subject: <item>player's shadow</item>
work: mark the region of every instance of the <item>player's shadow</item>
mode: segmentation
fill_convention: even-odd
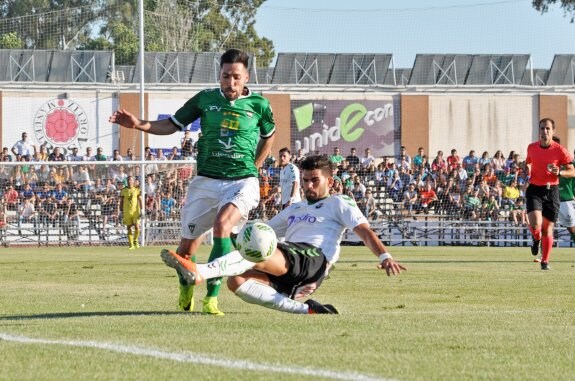
[[[128,316],[160,316],[164,315],[168,316],[175,315],[184,315],[188,316],[193,315],[202,315],[201,312],[166,311],[165,311],[97,311],[93,312],[72,312],[52,313],[48,313],[24,315],[14,315],[0,316],[0,321],[15,321],[22,320],[45,319],[64,319],[71,318],[94,317],[105,317]]]

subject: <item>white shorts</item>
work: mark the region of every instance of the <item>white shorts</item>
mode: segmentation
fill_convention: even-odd
[[[564,201],[560,202],[560,207],[558,219],[558,222],[565,227],[575,227],[575,201]]]
[[[196,176],[190,183],[188,188],[185,202],[181,212],[181,237],[188,239],[193,239],[198,238],[212,227],[217,214],[221,208],[230,203],[236,206],[240,211],[242,218],[239,222],[231,231],[237,233],[246,222],[250,211],[258,205],[259,201],[259,180],[255,177],[251,177],[239,180],[230,180],[214,179],[202,176]]]

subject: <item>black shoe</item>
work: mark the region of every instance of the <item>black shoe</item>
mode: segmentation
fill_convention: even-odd
[[[539,252],[539,249],[541,240],[533,240],[533,242],[531,246],[531,253],[533,256],[537,256]]]
[[[340,314],[334,306],[330,304],[326,304],[324,305],[312,299],[310,299],[305,302],[309,307],[309,313],[312,314]]]
[[[550,270],[550,268],[548,264],[549,263],[543,262],[541,262],[541,270]]]

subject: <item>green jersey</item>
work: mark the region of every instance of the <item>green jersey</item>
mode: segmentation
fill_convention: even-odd
[[[275,131],[275,125],[270,104],[265,98],[248,90],[248,95],[242,96],[234,101],[229,101],[218,88],[201,91],[186,102],[170,119],[182,130],[189,124],[200,117],[201,136],[197,144],[197,155],[198,175],[223,179],[237,179],[258,176],[258,170],[255,165],[255,155],[259,138],[267,138],[273,135]]]
[[[563,201],[567,201],[574,200],[575,198],[575,190],[574,192],[575,184],[575,178],[569,178],[559,177],[559,186],[560,200]]]

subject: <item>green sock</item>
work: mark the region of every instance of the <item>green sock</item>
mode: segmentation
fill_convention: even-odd
[[[225,238],[215,237],[213,239],[213,246],[208,261],[211,261],[224,255],[232,251],[232,242],[229,237]],[[216,297],[218,296],[222,278],[214,278],[207,281],[207,297]]]
[[[572,242],[574,242],[575,244],[575,233],[569,233],[571,234],[571,238]]]

